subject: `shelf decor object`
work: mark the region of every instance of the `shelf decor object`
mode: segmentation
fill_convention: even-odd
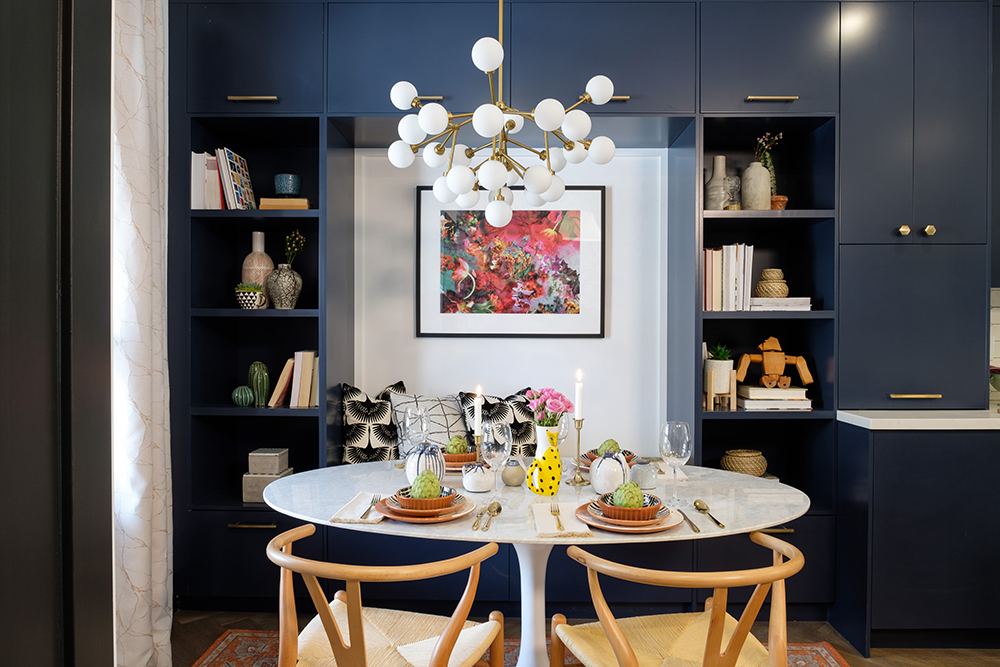
[[[269,397],[270,383],[268,368],[263,362],[256,361],[251,364],[248,374],[248,384],[253,391],[254,397],[254,407],[261,408],[266,406]]]
[[[711,177],[705,186],[705,199],[704,210],[723,210],[730,197],[726,175],[726,159],[724,155],[717,155],[713,157],[713,169]]]
[[[766,473],[767,461],[760,451],[749,449],[737,449],[726,451],[720,462],[722,469],[758,477]]]
[[[243,309],[260,309],[265,301],[265,297],[262,286],[258,283],[254,282],[242,282],[235,287],[235,292],[238,304]]]
[[[770,268],[762,270],[761,278],[755,287],[755,296],[765,298],[784,298],[788,296],[789,290],[784,278],[783,271],[779,269]]]
[[[239,386],[233,390],[231,397],[233,401],[233,403],[239,407],[248,407],[253,403],[254,397],[253,390],[248,386]]]
[[[771,210],[770,189],[770,176],[766,168],[758,160],[749,164],[742,177],[742,210]]]
[[[296,230],[286,237],[286,263],[281,263],[268,277],[266,283],[266,289],[276,309],[293,309],[301,292],[302,286],[302,277],[290,267],[294,259],[303,249],[305,244],[305,239],[299,231]]]
[[[605,135],[586,140],[592,125],[590,116],[578,106],[586,103],[602,105],[613,99],[614,85],[608,77],[599,74],[588,81],[583,95],[567,108],[555,98],[542,99],[529,113],[510,107],[503,101],[503,0],[499,0],[499,40],[484,36],[473,45],[472,59],[475,66],[488,75],[491,101],[480,105],[474,112],[453,114],[438,102],[422,102],[436,97],[421,97],[412,83],[400,80],[390,90],[392,105],[401,110],[420,109],[417,113],[404,116],[398,126],[400,139],[389,146],[388,155],[390,162],[399,169],[410,166],[420,150],[426,164],[433,169],[444,167],[444,174],[435,180],[433,191],[440,204],[466,209],[479,205],[479,187],[490,192],[485,216],[490,225],[504,227],[512,220],[513,208],[509,187],[523,179],[528,205],[536,207],[561,200],[566,185],[558,173],[569,163],[577,164],[588,158],[598,166],[611,162],[615,153],[615,143]],[[511,138],[523,128],[525,120],[533,121],[544,134],[544,149],[534,149]],[[486,139],[484,145],[473,148],[457,142],[458,130],[470,123],[479,136]],[[542,163],[527,167],[511,157],[508,150],[513,145],[533,153]],[[487,157],[472,165],[481,151],[488,151]],[[550,147],[550,134],[558,144]]]
[[[252,235],[252,250],[243,261],[241,280],[245,283],[254,283],[264,287],[267,278],[274,269],[274,263],[264,250],[265,246],[265,239],[264,232],[254,231]],[[268,308],[268,299],[265,289],[260,305],[255,306],[260,309]]]

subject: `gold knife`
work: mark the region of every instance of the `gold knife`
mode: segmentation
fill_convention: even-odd
[[[682,510],[678,509],[677,511],[681,514],[684,519],[695,533],[700,533],[700,530]]]

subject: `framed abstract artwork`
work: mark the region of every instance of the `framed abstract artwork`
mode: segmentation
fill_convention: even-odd
[[[605,307],[605,187],[567,186],[564,196],[556,203],[534,208],[525,202],[523,188],[514,188],[512,221],[504,227],[494,227],[485,220],[486,192],[482,192],[479,206],[464,210],[440,204],[429,186],[417,187],[416,272],[416,336],[426,337],[604,337]]]

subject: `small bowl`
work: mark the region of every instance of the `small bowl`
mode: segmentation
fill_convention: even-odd
[[[629,508],[619,507],[612,504],[612,493],[601,495],[598,500],[598,504],[602,512],[609,518],[619,520],[626,520],[643,521],[651,519],[655,517],[661,506],[661,502],[658,497],[648,494],[644,494],[644,503],[642,507],[638,508]]]
[[[449,487],[441,486],[441,496],[436,498],[424,499],[416,499],[410,497],[410,487],[405,487],[397,491],[396,496],[397,501],[402,508],[409,509],[427,510],[432,509],[442,509],[451,505],[455,499],[456,489]]]
[[[453,454],[443,453],[444,459],[446,463],[457,464],[471,463],[477,460],[477,456],[475,452],[462,454]]]
[[[274,177],[275,194],[280,197],[296,197],[300,194],[301,184],[301,177],[296,174],[287,174],[276,174]]]

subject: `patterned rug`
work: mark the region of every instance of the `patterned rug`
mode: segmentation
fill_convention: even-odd
[[[277,666],[278,640],[278,631],[227,630],[191,667],[273,667]],[[809,644],[789,644],[788,667],[850,667],[831,645],[825,642]],[[505,641],[504,662],[505,667],[513,667],[516,663],[519,651],[519,639],[509,639]],[[571,654],[567,653],[566,665],[580,664]]]

